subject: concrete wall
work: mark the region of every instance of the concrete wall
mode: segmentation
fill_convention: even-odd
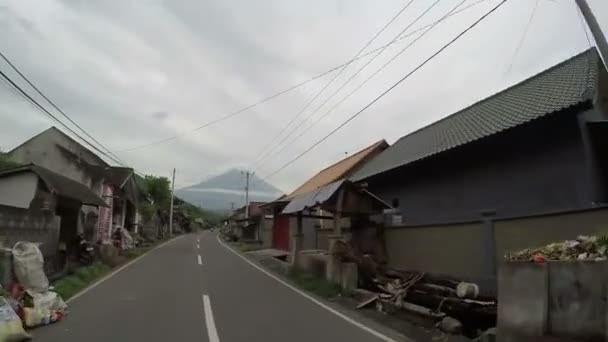
[[[4,177],[0,179],[0,205],[4,205],[21,208],[29,208],[31,203],[35,196],[38,184],[38,176],[31,172],[24,172]]]
[[[81,183],[90,187],[94,186],[92,178],[84,170],[81,162],[85,162],[94,165],[100,165],[99,160],[89,151],[65,136],[56,129],[50,129],[35,137],[10,152],[11,158],[20,163],[34,163]],[[77,160],[66,155],[57,145],[61,146],[78,156]]]
[[[414,270],[465,277],[473,277],[480,276],[483,272],[483,256],[480,252],[482,248],[483,225],[479,223],[453,225],[395,228],[386,228],[385,233],[388,263],[392,266],[403,269]]]
[[[580,131],[576,113],[565,113],[537,120],[527,125],[510,130],[426,159],[408,166],[366,180],[370,191],[389,203],[398,198],[404,224],[416,225],[460,222],[479,220],[481,211],[494,210],[500,217],[514,217],[545,213],[549,211],[583,209],[591,206],[593,185],[590,180]]]
[[[40,248],[45,256],[54,256],[58,248],[60,228],[60,217],[50,214],[45,214],[26,209],[15,208],[4,206],[0,206],[0,239],[2,239],[5,246],[12,247],[17,241],[26,241],[43,243]]]
[[[385,228],[385,235],[388,261],[391,266],[405,269],[444,274],[480,282],[486,285],[488,293],[493,293],[496,285],[494,279],[503,262],[505,253],[546,245],[553,242],[574,239],[579,235],[607,234],[608,230],[608,207],[590,210],[505,220],[496,220],[488,224],[483,222],[446,225],[438,225]]]
[[[542,246],[552,242],[576,238],[579,235],[585,235],[604,234],[608,233],[608,208],[600,208],[598,209],[585,211],[542,216],[509,220],[496,221],[494,224],[497,256],[497,260],[501,261],[505,253],[532,247]]]

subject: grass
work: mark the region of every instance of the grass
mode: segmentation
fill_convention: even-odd
[[[67,300],[91,284],[109,273],[114,268],[100,261],[98,261],[89,266],[81,267],[72,274],[60,279],[53,284],[57,293],[65,300]],[[124,261],[115,266],[117,267],[129,260],[131,260],[143,254],[164,241],[162,240],[153,245],[141,248],[135,248],[125,251],[123,255]]]
[[[322,278],[316,276],[312,274],[295,271],[291,270],[287,275],[290,280],[303,290],[310,292],[327,299],[334,298],[340,295],[343,296],[350,296],[353,294],[348,291],[343,290],[338,284],[333,284]]]
[[[53,284],[55,290],[65,301],[83,289],[90,284],[111,271],[111,267],[101,262],[97,262],[92,265],[80,268],[73,274],[62,278]]]

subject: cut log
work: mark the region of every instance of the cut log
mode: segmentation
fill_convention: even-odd
[[[359,303],[356,307],[356,309],[361,309],[370,305],[376,302],[379,298],[379,296],[375,295],[373,295],[373,296]]]
[[[409,302],[426,307],[432,310],[444,312],[448,315],[461,321],[466,326],[474,326],[485,329],[496,326],[497,305],[482,305],[458,298],[439,296],[417,291],[410,291],[405,298]]]
[[[417,283],[412,285],[411,290],[415,290],[426,293],[430,294],[443,296],[450,297],[457,297],[456,290],[451,288],[439,285],[432,284],[426,283]]]
[[[439,312],[439,313],[433,311],[425,307],[411,303],[407,302],[403,302],[401,307],[405,310],[414,313],[430,318],[435,319],[440,319],[446,316],[446,314],[444,313]]]

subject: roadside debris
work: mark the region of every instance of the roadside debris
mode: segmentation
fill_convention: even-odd
[[[13,266],[15,275],[20,284],[26,289],[38,292],[44,292],[48,290],[49,282],[44,272],[44,259],[40,250],[36,244],[28,242],[17,242],[12,249],[13,257]]]
[[[567,240],[562,242],[554,243],[541,247],[526,249],[516,252],[505,254],[505,259],[509,261],[529,261],[539,263],[547,261],[554,261],[559,260],[563,261],[572,260],[578,260],[601,261],[607,260],[608,254],[608,237],[586,236],[581,235],[574,240]]]
[[[24,331],[23,325],[21,320],[9,303],[4,297],[0,297],[0,342],[17,342],[27,340],[32,337]]]

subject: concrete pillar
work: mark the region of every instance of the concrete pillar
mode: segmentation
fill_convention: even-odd
[[[356,263],[349,262],[347,263],[341,263],[341,288],[345,290],[351,291],[356,289],[358,285],[358,269]]]
[[[302,249],[303,239],[303,234],[301,233],[295,233],[292,237],[291,259],[291,264],[296,270],[299,266],[299,262],[300,256],[299,254]]]
[[[340,284],[341,282],[341,263],[339,259],[334,255],[335,247],[336,242],[343,239],[343,235],[328,235],[329,250],[326,268],[326,280],[331,283]]]

